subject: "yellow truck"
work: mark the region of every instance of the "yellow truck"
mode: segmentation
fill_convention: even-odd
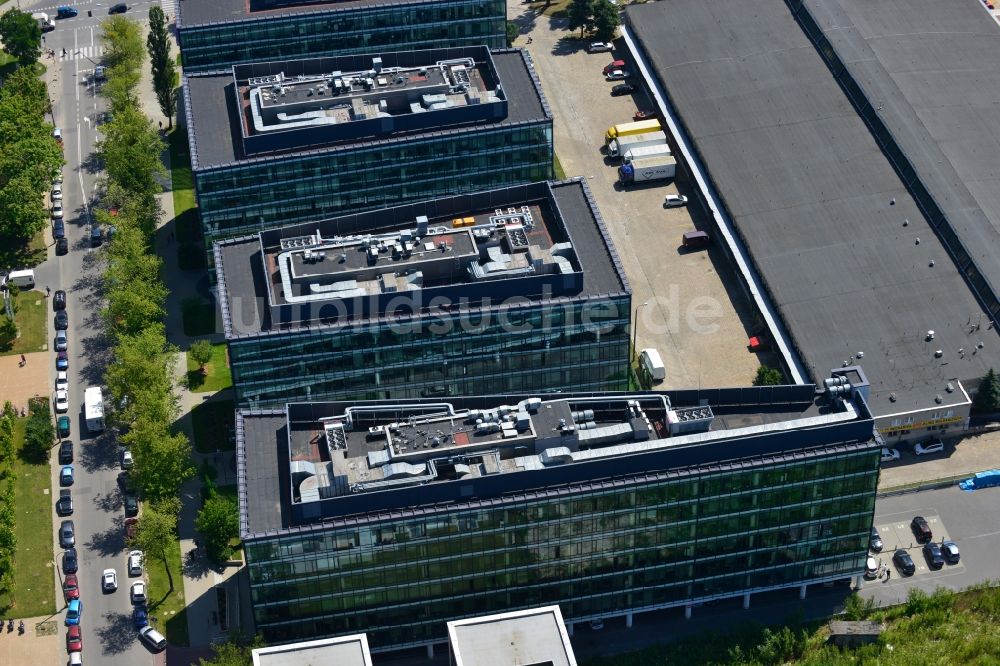
[[[619,137],[644,133],[661,131],[661,126],[658,119],[648,119],[640,121],[624,123],[612,126],[606,131],[605,138],[605,144],[607,145],[613,140]]]

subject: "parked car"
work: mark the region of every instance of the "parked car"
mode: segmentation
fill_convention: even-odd
[[[68,627],[66,635],[66,645],[68,653],[78,652],[82,652],[82,634],[80,624],[76,624]]]
[[[56,351],[67,351],[68,347],[68,335],[66,330],[60,330],[56,332],[54,342],[54,346]]]
[[[79,589],[77,577],[75,574],[68,574],[64,576],[63,583],[63,591],[66,601],[79,598]]]
[[[75,599],[68,602],[67,611],[65,622],[67,626],[79,625],[82,618],[82,603],[79,599]]]
[[[117,574],[114,568],[104,569],[102,576],[102,589],[106,592],[113,592],[117,590],[118,586]]]
[[[73,511],[73,504],[70,489],[60,489],[60,496],[56,504],[56,511],[58,516],[65,516],[72,515]]]
[[[868,556],[866,560],[866,566],[864,576],[866,579],[873,580],[878,576],[879,570],[879,563],[876,557]]]
[[[74,479],[74,470],[72,465],[66,465],[61,468],[60,475],[60,486],[69,486],[73,485]]]
[[[127,565],[128,571],[128,576],[133,577],[138,576],[142,576],[143,572],[143,563],[144,555],[142,550],[131,550],[128,555]]]
[[[64,390],[56,391],[55,398],[55,409],[56,413],[64,413],[68,411],[68,392]]]
[[[635,91],[635,87],[631,84],[626,83],[615,85],[611,90],[611,96],[620,96],[630,94]]]
[[[69,6],[62,6],[57,9],[56,18],[61,19],[76,17],[78,15],[78,11],[76,8]]]
[[[918,443],[914,448],[914,452],[917,456],[939,453],[944,450],[944,445],[942,441],[938,439],[934,439],[926,442]]]
[[[639,121],[656,117],[656,112],[651,110],[638,110],[634,113],[633,118],[635,121]]]
[[[958,564],[960,560],[960,554],[959,549],[956,543],[950,540],[942,541],[940,548],[945,561],[949,564]]]
[[[90,232],[91,247],[98,247],[102,245],[103,241],[103,232],[100,224],[94,223],[96,224],[91,225]]]
[[[131,451],[127,449],[122,449],[120,456],[120,465],[122,470],[126,470],[131,469],[134,465],[134,460]]]
[[[131,539],[135,536],[137,529],[138,522],[138,518],[133,517],[131,518],[126,518],[123,524],[126,539]]]
[[[71,548],[75,546],[75,528],[72,520],[66,520],[61,523],[59,531],[59,536],[60,546],[63,548]]]
[[[163,650],[167,647],[167,642],[164,636],[150,626],[144,626],[139,632],[140,638],[148,644],[154,651],[158,652]]]
[[[57,311],[61,310],[65,310],[66,306],[66,292],[63,290],[56,290],[53,294],[53,309]]]
[[[61,239],[65,239],[65,224],[61,215],[58,217],[53,217],[52,228],[53,238],[57,240]],[[54,209],[53,213],[55,213]]]
[[[55,252],[57,256],[65,256],[69,251],[69,247],[68,240],[64,237],[56,239],[55,245]]]
[[[64,212],[61,199],[52,202],[51,211],[51,215],[54,220],[62,220],[64,216]]]
[[[53,129],[52,136],[61,146],[63,142],[62,131],[61,133],[61,128],[57,127]]]
[[[50,196],[53,201],[57,200],[61,201],[63,197],[62,190],[62,183],[54,183],[51,189]]]
[[[60,464],[67,465],[72,463],[74,458],[73,451],[73,442],[69,440],[65,440],[60,443],[58,454],[58,461]]]
[[[923,553],[929,567],[934,570],[942,568],[944,566],[945,560],[941,549],[939,545],[933,542],[929,542],[923,546]]]
[[[612,71],[624,69],[626,65],[625,60],[614,60],[614,61],[605,66],[602,71],[602,74],[606,74]]]
[[[95,68],[93,77],[95,81],[104,81],[106,78],[106,67],[98,65]],[[110,122],[105,119],[104,122]]]
[[[54,326],[56,330],[64,330],[68,329],[68,315],[65,310],[61,310],[56,312],[54,319]]]
[[[613,43],[607,42],[593,42],[588,45],[587,49],[588,53],[596,53],[609,52],[613,51]]]
[[[124,510],[126,517],[133,517],[138,515],[139,511],[139,506],[135,496],[128,494],[123,499]]]
[[[148,615],[146,609],[142,607],[134,607],[132,615],[133,622],[135,629],[140,629],[148,625]]]
[[[915,536],[918,543],[926,543],[932,540],[933,535],[928,523],[922,516],[915,516],[911,522],[911,528]]]
[[[73,574],[77,573],[78,563],[77,553],[74,547],[64,550],[63,557],[63,570],[64,574]]]
[[[900,459],[901,455],[898,449],[893,448],[889,448],[883,447],[881,450],[881,462],[891,462]]]
[[[668,208],[681,207],[685,206],[688,202],[688,198],[683,195],[669,194],[665,196],[664,203],[664,207]]]
[[[56,423],[57,435],[60,439],[69,437],[71,434],[71,425],[70,418],[66,415],[60,415],[57,419]]]
[[[870,537],[870,550],[876,553],[880,553],[884,547],[883,542],[877,529],[873,526],[871,530]]]
[[[711,237],[707,232],[699,230],[685,232],[682,236],[682,246],[687,249],[692,250],[709,247],[711,244]]]
[[[137,581],[132,583],[130,590],[130,600],[133,605],[145,605],[147,600],[145,589],[145,583],[142,581]]]
[[[67,370],[69,362],[68,361],[68,355],[66,351],[58,351],[56,355],[55,365],[57,370]]]
[[[901,549],[896,551],[893,556],[893,561],[899,571],[904,575],[909,576],[915,574],[915,565],[910,555],[906,550]]]
[[[126,3],[118,3],[111,6],[108,11],[108,15],[123,13],[127,12],[128,7]]]
[[[605,79],[610,81],[614,80],[623,80],[630,77],[632,75],[626,70],[614,70],[605,74]]]
[[[57,371],[57,375],[55,383],[55,387],[56,391],[64,390],[68,391],[68,371]]]

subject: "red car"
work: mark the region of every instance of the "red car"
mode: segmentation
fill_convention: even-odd
[[[63,584],[63,590],[65,598],[68,601],[74,599],[79,599],[80,594],[79,591],[78,583],[76,574],[67,574],[64,579]]]
[[[68,627],[66,637],[67,653],[82,652],[82,635],[80,625],[72,625]]]
[[[607,74],[613,71],[623,69],[625,68],[625,60],[616,60],[611,63],[605,66],[602,71],[602,74]]]
[[[656,112],[649,110],[639,110],[635,112],[633,117],[636,122],[642,120],[656,117]]]
[[[125,535],[126,539],[130,539],[134,537],[136,533],[137,529],[138,522],[138,518],[132,517],[130,518],[126,518],[124,522]]]

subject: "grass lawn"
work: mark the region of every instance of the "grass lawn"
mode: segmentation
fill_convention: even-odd
[[[198,240],[197,215],[193,182],[190,163],[190,156],[186,130],[176,125],[169,135],[169,143],[172,191],[175,220],[175,237],[179,244],[192,243]]]
[[[15,485],[16,533],[18,543],[15,557],[13,589],[0,595],[0,610],[4,616],[32,617],[52,615],[56,610],[54,603],[55,592],[52,571],[53,561],[52,503],[50,467],[47,463],[39,465],[26,464],[18,457],[15,462],[17,480]],[[25,427],[28,419],[18,418],[15,424],[15,445],[19,451],[23,444]]]
[[[171,645],[184,646],[188,645],[188,637],[182,574],[180,544],[176,540],[168,553],[168,563],[174,583],[174,591],[168,594],[169,586],[166,570],[161,561],[154,558],[146,559],[149,582],[148,594],[151,601],[149,609],[153,625],[164,634]]]
[[[48,315],[47,299],[42,291],[35,291],[20,292],[16,298],[17,304],[15,318],[20,335],[9,347],[0,347],[0,355],[12,355],[42,351],[48,347],[47,332],[47,323],[46,319]]]
[[[197,298],[189,298],[182,301],[182,314],[184,333],[190,337],[197,337],[214,334],[216,330],[216,312],[214,303],[209,303]]]
[[[232,386],[232,377],[228,366],[227,347],[225,343],[212,344],[212,359],[205,367],[205,374],[200,371],[198,364],[187,354],[187,379],[189,391],[197,392],[216,392]]]
[[[540,13],[542,13],[554,18],[560,18],[565,17],[567,13],[567,9],[570,4],[571,0],[542,0],[544,1],[530,3],[530,8]],[[573,34],[578,36],[579,32],[573,30]]]
[[[221,400],[219,401],[203,402],[195,406],[192,410],[192,426],[194,434],[194,448],[201,453],[213,453],[219,450],[233,450],[234,444],[230,435],[235,432],[235,406],[233,400]]]

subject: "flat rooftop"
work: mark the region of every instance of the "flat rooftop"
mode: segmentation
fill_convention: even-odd
[[[179,24],[182,28],[214,23],[272,19],[276,17],[316,13],[324,13],[366,7],[375,5],[379,6],[427,2],[427,0],[360,0],[193,0],[186,0],[176,4]]]
[[[624,474],[628,465],[643,475],[658,470],[659,454],[690,462],[699,456],[708,464],[757,455],[769,447],[781,453],[835,442],[877,446],[866,405],[851,392],[844,400],[828,393],[816,398],[813,385],[782,387],[771,394],[745,393],[743,389],[667,393],[570,395],[541,397],[500,396],[435,400],[309,403],[291,404],[284,411],[239,411],[238,444],[242,534],[262,533],[360,512],[416,508],[412,503],[442,505],[446,496],[482,498],[521,488],[567,484],[570,476],[586,482]],[[809,443],[794,435],[799,428],[812,431]]]
[[[1000,101],[1000,25],[981,2],[962,0],[916,0],[905,5],[859,0],[808,0],[804,3],[851,74],[890,131],[950,224],[963,248],[990,285],[994,298],[1000,291],[1000,259],[995,250],[1000,244],[1000,126],[994,117]]]
[[[956,379],[966,384],[1000,363],[1000,347],[984,313],[935,234],[865,126],[782,0],[702,2],[695,0],[628,6],[627,19],[705,164],[771,294],[814,381],[831,368],[855,362],[863,364],[871,383],[870,407],[877,416],[967,403],[962,390],[948,391]]]
[[[451,663],[455,666],[502,666],[523,665],[576,666],[576,660],[558,605],[447,622],[451,654]]]
[[[224,326],[228,338],[287,331],[317,323],[332,326],[411,313],[430,316],[434,312],[445,312],[463,302],[467,307],[498,308],[510,297],[537,301],[562,297],[584,298],[628,292],[627,280],[601,219],[581,179],[559,183],[540,183],[356,214],[218,242],[215,248]]]
[[[364,144],[421,137],[432,133],[470,131],[510,123],[550,119],[539,87],[521,51],[514,49],[490,52],[486,47],[462,47],[284,61],[233,66],[230,73],[191,74],[185,77],[185,104],[193,168],[199,169],[310,152],[351,148]]]
[[[252,650],[253,666],[372,666],[372,662],[366,634],[359,634],[343,637],[317,640],[256,649]]]

